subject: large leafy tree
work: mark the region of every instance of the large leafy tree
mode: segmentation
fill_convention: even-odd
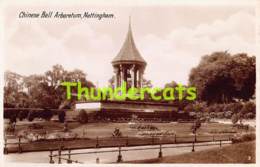
[[[83,87],[94,87],[93,83],[86,79],[86,75],[83,71],[76,69],[72,71],[68,71],[64,69],[61,65],[54,65],[51,70],[48,70],[44,75],[40,75],[36,74],[28,76],[22,76],[15,73],[9,72],[7,71],[5,74],[5,88],[4,86],[5,93],[4,100],[5,98],[5,103],[10,104],[15,104],[16,107],[30,107],[53,108],[61,108],[71,106],[76,99],[77,98],[73,98],[70,102],[66,101],[66,88],[59,84],[64,81],[77,82],[81,82]],[[78,90],[74,89],[74,94]]]
[[[200,100],[204,100],[210,103],[222,103],[234,101],[235,99],[242,100],[246,100],[251,99],[255,92],[256,73],[255,68],[255,56],[250,57],[243,53],[241,54],[231,55],[227,52],[216,52],[209,55],[204,56],[198,66],[192,69],[189,78],[190,85],[196,86],[198,91],[198,97]]]
[[[27,97],[27,96],[23,91],[23,82],[24,76],[18,74],[10,71],[6,71],[4,74],[4,105],[8,107],[14,107],[19,106],[23,104],[25,104],[25,100]]]
[[[24,81],[25,89],[28,95],[28,103],[30,103],[29,107],[43,107],[47,105],[47,104],[51,105],[53,103],[45,100],[47,99],[45,98],[49,97],[49,95],[45,88],[48,87],[48,84],[45,76],[43,75],[35,75],[35,74],[24,78]]]

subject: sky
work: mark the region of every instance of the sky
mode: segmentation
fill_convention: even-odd
[[[162,86],[174,80],[179,83],[187,84],[190,71],[192,68],[197,66],[202,56],[210,54],[216,51],[227,51],[233,54],[244,52],[252,55],[256,55],[255,41],[255,10],[253,5],[247,1],[229,1],[229,5],[223,1],[219,4],[213,4],[200,1],[202,3],[174,3],[150,4],[146,3],[142,4],[115,5],[102,3],[96,4],[80,3],[70,4],[43,3],[37,4],[30,1],[27,3],[14,3],[6,4],[3,11],[4,35],[3,41],[4,47],[4,70],[9,70],[23,75],[38,74],[42,74],[56,64],[61,64],[66,70],[81,69],[87,74],[87,79],[100,86],[106,86],[113,73],[113,69],[111,63],[112,59],[117,55],[125,39],[128,30],[129,16],[131,16],[132,29],[135,43],[140,53],[147,63],[144,76],[147,79],[151,80],[154,86]],[[18,16],[21,11],[36,13],[41,13],[43,10],[48,11],[71,13],[93,12],[98,13],[113,13],[115,17],[111,19],[43,19],[19,18]]]

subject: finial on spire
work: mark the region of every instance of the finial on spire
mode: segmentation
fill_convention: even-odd
[[[131,15],[129,15],[129,31],[131,28]]]

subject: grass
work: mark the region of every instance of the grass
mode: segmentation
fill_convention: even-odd
[[[133,146],[138,145],[162,144],[171,143],[175,143],[175,139],[174,136],[167,136],[160,140],[159,138],[155,139],[144,137],[137,136],[138,130],[136,129],[131,129],[127,123],[95,123],[81,124],[77,122],[70,122],[68,125],[70,131],[79,135],[79,139],[66,141],[46,141],[30,142],[22,145],[23,151],[41,151],[53,149],[58,149],[62,144],[67,148],[91,148],[96,147],[96,139],[98,136],[99,140],[100,147],[106,147],[113,146],[126,145],[127,139],[116,139],[112,138],[112,133],[116,127],[120,129],[124,137],[128,137],[128,144]],[[194,136],[191,131],[192,123],[178,123],[153,123],[154,126],[158,127],[158,129],[166,131],[172,131],[176,134],[177,138],[176,139],[178,143],[193,142],[194,140]],[[215,140],[223,140],[228,138],[226,133],[221,137],[219,133],[210,133],[211,131],[224,130],[234,130],[233,126],[231,125],[219,123],[203,123],[201,127],[198,131],[197,140],[198,142],[205,141],[212,141],[213,139],[212,134]],[[30,124],[35,123],[40,125],[44,127],[42,130],[45,130],[50,134],[58,131],[62,132],[64,126],[62,123],[50,121],[46,122],[46,121],[31,122],[25,121],[17,122],[16,131],[17,134],[22,131],[27,130]],[[16,152],[18,148],[17,148],[16,144],[12,146],[8,146],[10,152]],[[80,138],[85,131],[84,139]],[[37,130],[33,130],[34,132],[41,131],[41,130]],[[146,124],[152,124],[150,123],[143,123]]]
[[[119,128],[123,135],[124,136],[132,137],[136,137],[139,131],[136,129],[131,129],[127,123],[95,123],[81,124],[77,122],[69,122],[68,127],[70,131],[78,134],[79,136],[85,133],[84,137],[88,138],[92,138],[101,137],[99,138],[107,137],[111,137],[112,134],[115,128]],[[197,132],[198,135],[210,135],[210,136],[214,135],[225,134],[221,132],[224,132],[227,134],[233,134],[234,132],[238,132],[242,131],[228,124],[216,123],[202,123],[202,125]],[[158,127],[159,130],[170,131],[174,133],[178,136],[187,136],[192,135],[191,127],[193,123],[179,123],[173,122],[175,123],[153,123],[154,126]],[[49,133],[55,132],[63,130],[64,126],[62,123],[50,121],[40,121],[35,123],[43,126],[43,130],[45,130]],[[23,121],[22,122],[18,121],[16,128],[16,134],[19,134],[20,131],[28,130],[28,125],[36,122],[31,122]],[[143,123],[146,124],[152,124],[150,123]]]
[[[201,151],[188,153],[174,156],[168,156],[161,158],[143,160],[126,162],[129,163],[255,163],[255,152],[256,148],[255,145],[255,141],[251,141],[249,142],[239,143],[227,146],[225,146],[221,148],[215,148]]]
[[[78,127],[71,130],[78,133],[82,133],[83,129],[87,132],[87,136],[91,138],[92,137],[97,137],[95,136],[104,137],[110,137],[115,127],[120,128],[120,130],[124,136],[136,136],[138,132],[138,130],[129,128],[129,125],[126,123],[91,123],[93,124],[89,124],[81,125]],[[185,136],[190,135],[192,134],[191,129],[192,123],[155,123],[153,124],[161,130],[168,131],[173,131],[176,135],[181,136]],[[215,130],[217,132],[221,130],[225,130],[228,131],[233,132],[235,128],[232,127],[232,125],[223,124],[215,123],[208,123],[210,124],[203,123],[201,127],[198,131],[197,133],[201,135],[209,135],[220,134],[218,133],[213,133],[211,132]],[[147,123],[145,124],[149,124],[151,123]]]
[[[79,127],[79,129],[84,129],[88,130],[94,129],[99,130],[99,126],[100,127],[105,131],[110,131],[111,133],[111,127],[112,129],[116,127],[117,127],[124,133],[129,135],[133,134],[134,135],[136,134],[136,130],[130,129],[127,123],[98,123],[98,125],[94,123],[95,124],[86,124]],[[166,130],[173,131],[178,135],[182,135],[187,136],[185,135],[190,135],[192,130],[191,129],[193,123],[181,123],[174,122],[170,123],[153,123],[153,125],[157,127],[161,130]],[[200,134],[214,134],[214,131],[218,132],[215,134],[217,134],[221,131],[230,131],[232,134],[234,130],[238,132],[242,132],[244,130],[237,130],[239,129],[233,127],[233,125],[220,123],[202,123],[200,128],[198,129],[197,133]],[[252,128],[249,130],[253,131],[256,130]],[[143,123],[146,124],[152,124],[150,123]]]

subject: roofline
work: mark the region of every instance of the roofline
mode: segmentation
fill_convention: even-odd
[[[128,64],[136,64],[144,66],[148,65],[147,64],[146,62],[137,61],[131,60],[122,60],[118,61],[112,61],[111,64],[113,65]]]

